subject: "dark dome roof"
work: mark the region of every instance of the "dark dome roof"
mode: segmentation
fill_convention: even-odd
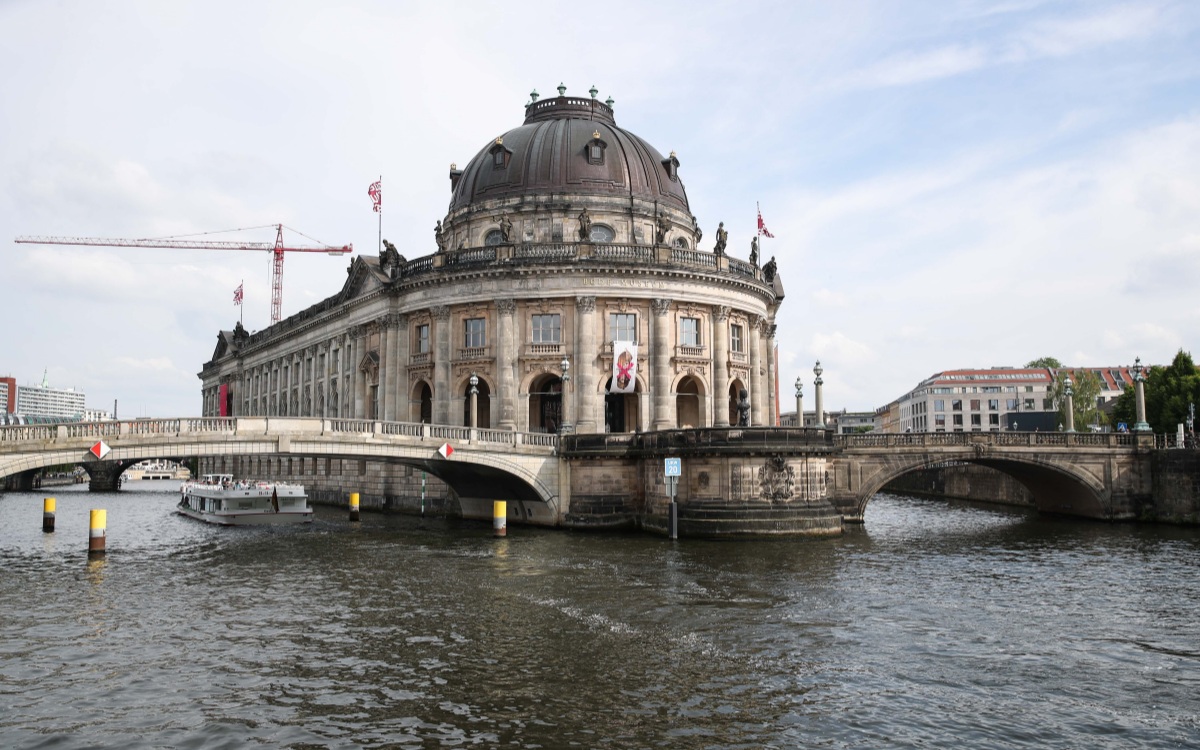
[[[641,138],[616,126],[612,108],[598,100],[560,96],[528,104],[525,122],[484,147],[456,177],[450,208],[451,212],[483,200],[533,194],[588,194],[626,198],[631,196],[689,211],[685,189],[676,172],[678,162],[673,155],[666,157]],[[590,146],[599,145],[601,157],[597,160]]]

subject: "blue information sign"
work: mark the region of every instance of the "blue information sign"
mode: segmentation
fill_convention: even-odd
[[[664,475],[670,477],[677,477],[681,476],[681,458],[664,458]]]

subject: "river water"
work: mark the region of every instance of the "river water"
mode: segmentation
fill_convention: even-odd
[[[0,495],[0,748],[484,747],[545,748],[1197,748],[1200,740],[1200,530],[1052,521],[1020,513],[882,495],[870,502],[865,523],[836,540],[739,543],[582,534],[510,526],[507,539],[493,539],[489,526],[371,514],[352,525],[342,509],[320,508],[311,527],[226,530],[174,515],[175,483],[133,482],[120,494],[87,493],[84,486]],[[88,508],[107,508],[107,556],[87,559]],[[42,497],[58,497],[57,532],[41,532]]]

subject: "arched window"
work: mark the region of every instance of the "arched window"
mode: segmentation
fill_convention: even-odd
[[[615,238],[615,232],[611,227],[602,224],[592,223],[590,230],[590,240],[594,243],[611,243]]]
[[[502,232],[498,229],[493,229],[486,233],[484,242],[485,246],[493,246],[503,244],[504,241]]]
[[[685,237],[677,237],[674,242],[674,247],[682,249],[688,249],[689,245]]]

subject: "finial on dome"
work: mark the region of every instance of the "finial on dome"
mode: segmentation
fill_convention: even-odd
[[[598,92],[598,90],[593,83],[593,85],[589,91],[592,99],[596,99]]]
[[[566,87],[561,81],[557,88],[560,97],[565,96]]]
[[[451,163],[450,168],[452,171],[457,169],[457,167],[456,163]]]
[[[503,137],[501,136],[502,137],[497,137],[495,140],[495,144],[498,145],[503,145]]]
[[[600,139],[600,135],[598,130],[594,130],[593,135],[593,139],[598,140]]]
[[[610,96],[606,99],[605,103],[610,109],[612,108],[614,103],[614,99]]]
[[[670,150],[670,158],[674,159],[677,158],[676,153],[673,149],[671,152]]]
[[[539,98],[539,95],[535,88],[531,91],[530,96],[532,102],[536,102]]]

